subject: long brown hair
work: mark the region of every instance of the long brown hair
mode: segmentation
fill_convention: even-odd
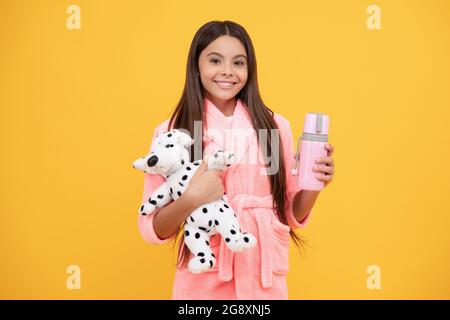
[[[205,92],[201,83],[198,62],[201,52],[213,41],[220,36],[227,35],[237,38],[245,47],[248,59],[248,78],[245,85],[236,97],[240,99],[247,108],[254,130],[267,129],[267,152],[269,157],[271,153],[271,129],[279,129],[274,119],[274,113],[263,102],[259,92],[257,77],[257,69],[256,58],[252,42],[246,30],[240,25],[231,21],[210,21],[202,26],[196,33],[190,47],[188,58],[185,84],[181,98],[175,110],[170,119],[169,128],[173,124],[173,128],[181,128],[187,130],[193,135],[194,131],[194,121],[203,121]],[[287,204],[285,166],[281,141],[279,141],[279,169],[276,174],[268,175],[270,182],[273,199],[273,205],[281,222],[288,225],[285,205]],[[189,259],[189,251],[184,241],[184,233],[180,238],[177,265],[185,266]],[[298,248],[302,249],[304,240],[291,229],[289,234]],[[193,149],[191,149],[191,161],[195,161]],[[184,223],[179,228],[177,234],[182,233]],[[203,140],[203,133],[200,133],[201,141]],[[177,236],[174,240],[174,247],[176,242]],[[205,146],[202,142],[203,151]]]

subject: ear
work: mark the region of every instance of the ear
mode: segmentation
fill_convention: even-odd
[[[187,147],[191,146],[194,142],[194,140],[186,133],[182,131],[175,129],[174,130],[177,135],[177,141],[182,145],[185,147]]]

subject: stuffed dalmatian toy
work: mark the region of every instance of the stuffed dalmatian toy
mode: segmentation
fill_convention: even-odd
[[[153,213],[155,209],[163,207],[173,200],[177,200],[187,188],[190,180],[203,160],[189,162],[189,153],[187,148],[195,142],[189,135],[177,129],[173,129],[157,136],[153,143],[149,154],[133,162],[134,168],[149,174],[159,174],[166,179],[154,192],[147,201],[141,207],[139,211],[143,216]],[[219,200],[205,204],[196,209],[185,221],[184,230],[184,241],[193,255],[188,266],[189,272],[198,273],[206,271],[214,266],[216,262],[216,258],[209,245],[210,236],[220,233],[228,248],[234,252],[239,252],[245,249],[253,247],[256,243],[256,239],[253,235],[241,231],[236,214],[233,209],[228,203],[226,194]],[[216,169],[223,170],[233,163],[234,158],[233,154],[218,149],[208,159],[208,169]]]

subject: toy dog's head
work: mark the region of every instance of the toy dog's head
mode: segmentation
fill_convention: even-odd
[[[177,129],[173,129],[162,133],[156,137],[152,144],[150,152],[147,156],[137,159],[133,164],[134,168],[147,173],[158,174],[166,176],[177,170],[186,163],[190,161],[187,147],[191,146],[195,141],[187,134]]]

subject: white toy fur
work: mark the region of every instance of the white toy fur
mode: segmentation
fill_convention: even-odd
[[[192,145],[194,141],[189,135],[178,129],[173,129],[157,136],[152,144],[150,152],[147,156],[137,159],[133,164],[134,168],[149,174],[159,174],[167,180],[159,186],[145,203],[141,207],[139,211],[143,216],[153,213],[155,209],[163,207],[171,201],[179,198],[187,188],[190,180],[203,160],[198,160],[193,162],[189,162],[189,153],[186,148]],[[185,221],[184,230],[184,240],[193,255],[188,266],[190,272],[197,273],[206,271],[215,266],[216,258],[211,249],[209,243],[210,237],[219,233],[226,242],[227,247],[234,252],[239,252],[256,244],[256,239],[253,235],[241,231],[235,211],[228,203],[226,194],[219,200],[205,204],[196,209]],[[208,160],[208,169],[215,169],[224,170],[233,163],[234,155],[219,149],[214,152]]]

